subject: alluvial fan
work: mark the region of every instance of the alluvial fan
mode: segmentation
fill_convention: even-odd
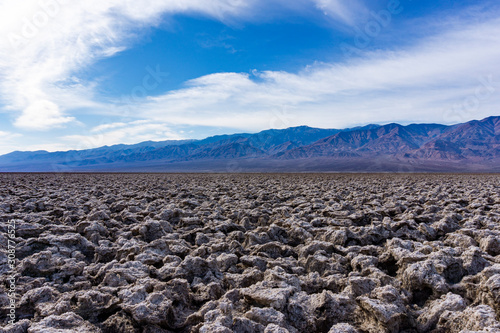
[[[480,175],[296,174],[0,174],[0,308],[1,332],[287,332],[493,332],[500,328],[500,175]],[[11,298],[13,289],[19,297]]]

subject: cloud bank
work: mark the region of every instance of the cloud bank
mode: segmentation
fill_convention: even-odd
[[[272,127],[276,114],[286,109],[288,113],[286,125],[290,126],[306,124],[321,127],[343,127],[361,124],[411,120],[428,122],[453,123],[476,119],[498,113],[500,85],[500,20],[494,19],[489,21],[465,27],[428,38],[405,50],[373,52],[347,62],[334,64],[321,63],[312,65],[298,73],[268,71],[248,73],[220,73],[209,75],[187,82],[185,88],[146,100],[136,106],[143,116],[178,124],[237,127],[254,130]]]
[[[146,0],[142,1],[122,0],[89,0],[78,2],[72,2],[68,0],[4,0],[0,5],[0,11],[4,13],[0,27],[0,87],[2,100],[7,109],[22,112],[15,122],[15,126],[31,129],[48,129],[72,122],[74,118],[67,115],[69,110],[75,108],[103,106],[93,100],[93,82],[81,82],[78,73],[99,59],[109,57],[126,48],[129,41],[140,28],[154,26],[159,23],[162,15],[181,13],[198,13],[222,20],[227,16],[233,16],[245,11],[252,3],[238,0],[217,0],[213,1],[191,0]]]

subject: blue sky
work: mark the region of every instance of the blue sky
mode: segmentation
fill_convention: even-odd
[[[0,6],[0,155],[15,150],[50,150],[86,149],[106,145],[168,139],[201,138],[212,135],[305,125],[326,128],[341,128],[369,124],[427,122],[453,124],[500,114],[500,6],[497,1],[360,0],[214,0],[210,1],[194,0],[90,0],[76,4],[67,0],[1,0]]]

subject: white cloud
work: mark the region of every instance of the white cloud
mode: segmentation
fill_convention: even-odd
[[[235,0],[219,0],[213,1],[191,0],[146,0],[142,1],[126,0],[88,0],[80,2],[71,2],[67,0],[4,0],[0,5],[0,10],[3,14],[0,24],[0,95],[7,108],[22,113],[14,124],[20,127],[37,130],[48,129],[72,122],[73,118],[66,115],[70,109],[103,106],[93,100],[93,82],[81,82],[74,76],[82,69],[103,57],[109,57],[125,49],[130,44],[126,41],[133,36],[133,31],[139,31],[141,27],[153,26],[158,23],[162,15],[167,13],[196,12],[223,20],[227,16],[245,12],[249,5],[249,1]]]
[[[0,10],[3,14],[0,26],[0,96],[7,108],[22,113],[15,123],[19,127],[36,130],[47,129],[66,124],[75,119],[66,115],[72,109],[85,107],[102,108],[102,104],[94,101],[93,90],[94,82],[81,82],[74,76],[82,69],[103,57],[109,57],[124,50],[131,44],[127,42],[142,27],[155,26],[163,15],[179,13],[199,13],[224,21],[234,16],[250,17],[253,9],[269,6],[268,2],[260,0],[145,0],[141,1],[129,0],[89,0],[78,2],[71,2],[67,0],[4,0],[0,5]],[[345,21],[349,21],[352,13],[353,3],[348,6],[337,0],[315,0],[322,9]],[[273,0],[278,6],[293,7],[280,0]]]
[[[153,122],[146,120],[140,120],[126,123],[125,122],[106,124],[97,126],[91,129],[90,133],[81,135],[68,135],[61,138],[67,145],[79,150],[100,147],[105,145],[124,144],[133,144],[146,141],[180,140],[184,138],[172,130],[165,123]]]
[[[13,149],[12,150],[13,145],[15,145],[16,140],[23,136],[19,133],[15,133],[7,131],[0,131],[0,155],[11,152]]]
[[[356,0],[312,0],[316,7],[324,12],[325,15],[331,16],[336,19],[338,19],[346,24],[353,26],[356,22],[358,18],[366,13],[366,9],[360,1]]]
[[[500,47],[500,19],[494,19],[481,23],[477,23],[434,36],[404,50],[375,52],[345,63],[333,64],[316,64],[296,73],[270,71],[260,72],[256,71],[251,75],[243,73],[221,73],[209,75],[187,82],[186,87],[157,97],[150,98],[134,106],[139,117],[148,117],[174,124],[217,126],[255,130],[272,127],[281,111],[287,109],[286,123],[291,126],[305,124],[322,127],[341,127],[361,124],[397,121],[416,121],[453,123],[482,118],[497,113],[500,100]]]
[[[90,130],[92,132],[101,132],[112,129],[127,127],[127,123],[122,122],[118,122],[116,123],[112,123],[100,125],[95,127]]]
[[[16,138],[21,137],[22,135],[18,133],[14,133],[6,131],[0,131],[0,140],[5,141],[7,141]]]
[[[21,112],[14,124],[24,129],[41,130],[64,126],[76,120],[68,114],[74,109],[85,108],[103,109],[109,106],[96,101],[94,94],[97,82],[81,82],[77,73],[101,58],[110,57],[130,46],[135,34],[140,33],[141,27],[155,26],[165,14],[188,13],[197,13],[225,21],[233,17],[251,17],[253,11],[273,4],[291,9],[303,8],[305,5],[291,5],[281,0],[275,0],[268,2],[261,0],[145,0],[141,1],[129,0],[89,0],[78,2],[71,2],[67,0],[4,0],[0,5],[0,10],[3,14],[0,24],[0,97],[6,109],[16,112]],[[321,8],[339,19],[346,21],[351,21],[353,2],[349,7],[337,0],[315,0]],[[309,0],[301,0],[300,3],[310,3]]]
[[[75,120],[71,117],[63,117],[57,104],[47,100],[33,100],[26,108],[20,117],[14,122],[17,127],[39,130],[44,130],[42,129],[57,127]]]

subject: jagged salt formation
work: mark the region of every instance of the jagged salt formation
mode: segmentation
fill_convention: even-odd
[[[272,332],[500,332],[500,177],[495,175],[114,175],[3,175],[0,179],[0,244],[6,244],[6,221],[16,219],[17,269],[21,276],[16,283],[20,297],[16,314],[20,320],[12,326],[3,321],[0,332]],[[8,269],[6,246],[0,250],[0,318],[6,318],[8,306],[6,273]]]

